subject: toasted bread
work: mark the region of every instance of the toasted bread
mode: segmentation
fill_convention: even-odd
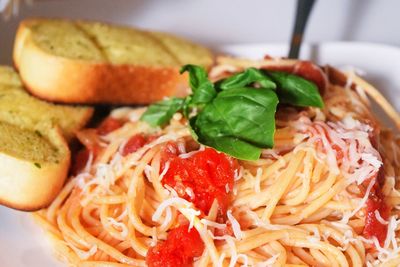
[[[23,210],[35,210],[46,206],[52,201],[61,188],[67,176],[70,162],[70,152],[66,140],[71,140],[75,132],[85,125],[93,112],[92,108],[67,106],[48,103],[31,96],[24,90],[17,74],[9,67],[0,66],[0,204]]]
[[[12,86],[22,88],[22,86],[23,86],[19,76],[14,70],[12,67],[6,66],[1,66],[0,64],[0,86]]]
[[[77,107],[62,105],[58,105],[42,101],[28,94],[23,88],[19,80],[18,74],[8,67],[0,66],[0,121],[2,121],[17,125],[30,129],[40,129],[40,124],[46,124],[51,123],[60,127],[66,139],[70,140],[74,137],[74,133],[88,122],[93,112],[93,108],[85,107]]]
[[[163,99],[166,96],[184,96],[187,92],[187,75],[180,75],[179,70],[183,64],[196,64],[209,68],[213,61],[212,55],[208,49],[168,34],[151,32],[101,23],[82,21],[71,21],[52,19],[29,19],[22,22],[19,27],[14,45],[14,62],[19,71],[23,81],[29,91],[33,94],[43,99],[65,103],[100,103],[123,104],[146,104]]]
[[[22,210],[36,210],[47,206],[55,197],[62,187],[67,176],[70,160],[70,152],[67,144],[60,130],[51,126],[47,127],[42,126],[40,133],[34,130],[26,129],[4,122],[0,122],[0,203],[9,207]]]

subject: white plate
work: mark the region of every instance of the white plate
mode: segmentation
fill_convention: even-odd
[[[399,111],[400,109],[400,48],[383,45],[363,43],[350,43],[336,42],[334,43],[325,43],[317,45],[305,45],[302,51],[301,58],[308,58],[313,60],[320,64],[330,64],[337,67],[347,67],[352,66],[365,72],[365,78],[375,84],[389,99],[394,104]],[[29,214],[16,211],[2,207],[0,207],[0,266],[5,267],[20,267],[67,266],[54,259],[52,249],[41,231],[34,223]],[[287,51],[287,46],[276,44],[247,44],[245,45],[227,45],[219,47],[219,50],[238,56],[254,58],[261,58],[267,53],[273,56],[285,56]]]

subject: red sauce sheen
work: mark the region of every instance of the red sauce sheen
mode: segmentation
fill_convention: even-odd
[[[200,151],[188,158],[181,158],[174,154],[171,148],[167,148],[164,157],[164,162],[167,157],[170,163],[169,168],[164,177],[162,183],[170,186],[177,192],[179,196],[191,202],[206,215],[213,204],[214,199],[217,199],[221,212],[225,213],[230,201],[229,191],[232,191],[234,180],[234,172],[238,165],[236,160],[211,148],[207,148],[203,151]],[[229,189],[227,193],[227,188]]]
[[[315,83],[322,93],[324,90],[326,86],[326,80],[324,74],[321,69],[321,68],[309,61],[302,61],[300,62],[295,64],[294,70],[293,73]]]
[[[315,83],[319,89],[321,93],[323,93],[326,87],[326,80],[325,76],[320,67],[316,65],[309,61],[301,61],[291,66],[268,66],[267,69],[270,70],[281,71],[290,73],[303,77],[303,78]]]
[[[97,133],[100,135],[105,135],[121,127],[122,127],[123,123],[120,121],[116,119],[111,117],[107,117],[106,119],[101,122],[101,123],[97,128]]]
[[[186,224],[173,229],[168,233],[166,241],[158,242],[156,246],[150,248],[146,257],[146,262],[149,267],[176,267],[180,266],[184,267],[188,266],[192,266],[193,259],[202,255],[204,248],[204,244],[199,234],[195,228],[188,230],[188,224]]]
[[[94,160],[101,151],[102,149],[99,145],[98,135],[106,135],[122,127],[123,123],[121,121],[111,117],[104,119],[96,129],[88,129],[80,133],[84,137],[85,141],[80,140],[86,146],[74,155],[74,161],[72,165],[71,170],[72,175],[76,175],[83,170],[87,163],[91,153]],[[141,134],[137,134],[129,138],[122,151],[122,156],[125,156],[136,151],[147,143],[154,140],[155,136],[145,136]]]
[[[86,165],[89,159],[90,152],[88,149],[84,148],[77,153],[76,154],[74,158],[74,161],[72,165],[71,170],[72,175],[78,175],[80,171],[82,171]]]
[[[363,185],[363,191],[367,188],[372,179],[376,179],[375,183],[370,192],[366,204],[365,211],[366,215],[365,220],[365,225],[363,231],[364,237],[369,238],[376,237],[381,245],[383,245],[386,239],[387,235],[388,225],[380,222],[376,217],[375,212],[379,212],[380,216],[386,221],[388,221],[390,214],[390,207],[386,204],[384,200],[384,196],[381,189],[383,185],[384,181],[384,170],[382,166],[377,175],[367,180]],[[343,160],[343,152],[337,144],[333,143],[325,129],[321,127],[325,134],[328,140],[331,144],[332,148],[336,153],[336,157],[338,161]],[[372,134],[370,137],[371,144],[376,148],[378,143],[376,135]],[[322,141],[317,139],[317,144],[322,150],[323,148]],[[313,136],[313,130],[309,133]]]
[[[147,142],[148,140],[141,134],[137,134],[131,137],[130,138],[125,145],[122,151],[122,156],[125,156],[131,153],[132,153],[136,152],[139,148],[143,147]]]
[[[382,246],[387,236],[388,224],[383,224],[375,217],[375,212],[378,211],[380,215],[384,220],[388,221],[390,213],[390,207],[385,203],[383,194],[381,190],[381,183],[383,182],[384,176],[383,168],[381,168],[376,178],[376,182],[370,192],[366,205],[366,213],[365,226],[363,231],[363,235],[367,238],[371,238],[375,236],[378,240]]]

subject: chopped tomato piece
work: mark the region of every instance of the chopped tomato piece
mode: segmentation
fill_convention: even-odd
[[[174,146],[170,146],[169,150],[165,153],[169,156],[164,156],[164,161],[166,157],[170,159],[170,163],[169,168],[161,182],[170,186],[175,189],[179,196],[191,201],[200,210],[207,214],[212,205],[214,199],[217,199],[221,211],[225,212],[229,204],[230,200],[229,192],[232,190],[234,181],[234,172],[237,167],[237,161],[230,157],[211,148],[207,148],[203,151],[199,151],[192,156],[184,159],[177,156]]]
[[[74,163],[72,164],[71,171],[72,175],[76,175],[81,171],[84,169],[89,158],[90,152],[87,148],[81,150],[75,155],[74,159]]]
[[[161,170],[163,170],[166,162],[170,161],[176,157],[177,157],[178,153],[178,148],[175,142],[168,142],[163,148],[163,150],[161,154]]]
[[[227,220],[226,216],[223,216],[223,217],[219,215],[217,219],[217,222],[221,224],[225,224],[227,226],[224,228],[215,228],[214,233],[215,236],[223,236],[227,235],[230,236],[234,236],[234,234],[231,222]]]
[[[142,135],[141,134],[137,134],[133,136],[132,136],[125,145],[123,149],[122,154],[124,156],[128,155],[128,154],[136,152],[139,148],[143,147],[147,142],[146,138]]]
[[[376,217],[376,212],[379,212],[380,216],[386,221],[389,219],[390,211],[390,207],[385,203],[383,194],[381,191],[380,181],[384,175],[382,167],[377,176],[371,179],[376,179],[375,184],[370,193],[366,205],[366,211],[365,226],[363,231],[363,235],[367,238],[370,238],[374,236],[379,240],[380,246],[384,244],[387,235],[388,225],[386,224],[382,224]]]
[[[89,159],[91,153],[92,153],[93,161],[101,151],[101,147],[95,144],[93,144],[89,147],[84,148],[77,152],[73,158],[73,161],[71,169],[71,173],[72,175],[76,175],[84,169]]]
[[[168,233],[167,240],[162,242],[158,242],[155,246],[150,248],[146,257],[146,262],[149,267],[161,267],[192,266],[194,257],[200,257],[204,249],[204,244],[199,234],[195,228],[189,229],[187,224],[173,229]]]
[[[371,193],[367,201],[365,224],[363,234],[366,238],[370,238],[374,236],[376,237],[382,246],[387,236],[387,228],[388,228],[386,224],[382,224],[376,217],[375,212],[378,211],[380,215],[383,219],[387,221],[389,217],[390,211],[389,207],[385,204],[381,198],[377,197],[375,193]]]
[[[122,125],[122,123],[118,120],[114,118],[110,117],[109,117],[102,121],[101,123],[98,127],[97,129],[97,133],[100,135],[105,135],[121,127]]]

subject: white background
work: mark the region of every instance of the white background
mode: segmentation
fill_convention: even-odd
[[[212,46],[231,43],[250,43],[287,42],[290,35],[294,16],[296,1],[292,0],[34,0],[34,6],[21,5],[20,15],[6,22],[0,20],[0,63],[11,63],[11,55],[13,39],[18,22],[25,17],[34,16],[45,16],[79,18],[102,20],[176,33],[207,45]],[[362,41],[383,43],[400,46],[400,0],[317,0],[310,22],[306,38],[309,42],[332,41]]]

